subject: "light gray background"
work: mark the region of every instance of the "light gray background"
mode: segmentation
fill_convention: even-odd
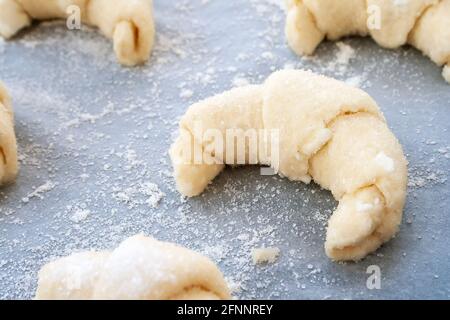
[[[408,47],[393,51],[381,49],[368,39],[348,39],[343,42],[355,49],[355,55],[348,65],[336,63],[340,51],[334,43],[323,43],[313,59],[300,59],[287,48],[283,36],[284,13],[274,0],[204,1],[154,1],[158,35],[156,49],[148,65],[138,68],[123,68],[115,62],[111,42],[92,30],[68,31],[62,22],[44,23],[23,32],[11,42],[0,42],[0,77],[6,84],[13,98],[16,115],[16,128],[21,158],[21,171],[16,183],[0,190],[0,298],[32,298],[39,268],[52,258],[88,248],[111,248],[127,237],[142,232],[160,239],[173,241],[204,253],[218,263],[235,291],[236,298],[314,299],[429,298],[446,299],[450,297],[449,175],[450,161],[449,125],[450,117],[450,87],[441,77],[441,69],[417,51]],[[337,264],[329,261],[323,250],[326,221],[336,205],[330,194],[315,186],[289,182],[277,177],[261,177],[258,168],[227,169],[200,198],[184,201],[175,190],[167,152],[177,127],[177,121],[191,103],[245,82],[260,83],[273,71],[282,68],[306,68],[360,85],[375,98],[384,112],[392,129],[401,141],[410,162],[410,188],[401,231],[395,239],[360,263]],[[263,246],[278,246],[282,253],[276,264],[254,267],[250,257],[250,249]],[[140,185],[154,182],[165,195],[156,208],[150,206]],[[379,265],[382,272],[382,289],[370,291],[366,287],[368,265]],[[73,217],[76,212],[89,212],[88,216],[77,223]]]

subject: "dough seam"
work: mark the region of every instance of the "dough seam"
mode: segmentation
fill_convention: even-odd
[[[205,151],[213,142],[205,144],[201,141],[199,142],[197,138],[192,129],[188,126],[183,126],[182,129],[186,130],[192,140],[191,139],[191,144],[196,144],[201,148],[201,152],[202,156],[203,157],[206,152]],[[194,160],[195,162],[195,154],[196,153],[192,152],[190,161]],[[213,155],[211,155],[214,159],[215,160],[223,162],[223,160],[219,159],[218,160],[215,154]],[[200,137],[202,141],[204,137]],[[195,149],[191,151],[193,151],[196,149],[194,148]]]
[[[411,29],[408,33],[406,39],[407,39],[407,43],[410,43],[410,39],[411,39],[413,34],[417,27],[420,23],[422,19],[426,14],[429,10],[431,10],[434,6],[438,6],[443,0],[437,0],[439,1],[435,4],[431,4],[433,3],[428,4],[417,17]],[[415,48],[418,50],[421,50],[417,48]],[[365,0],[367,1],[369,0]]]
[[[362,109],[364,110],[358,111],[345,111],[341,112],[332,119],[326,124],[326,129],[331,130],[330,127],[336,122],[342,118],[355,115],[362,114],[366,114],[374,117],[386,123],[385,119],[378,114]],[[375,182],[364,184],[360,186],[356,189],[348,193],[352,194],[357,192],[360,190],[373,187],[376,187],[379,193],[383,196],[385,202],[386,200],[386,196],[382,190],[379,186],[379,176],[375,181]],[[311,166],[311,162],[313,161],[315,156],[321,151],[333,140],[333,135],[326,143],[322,145],[320,149],[319,149],[312,155],[308,159],[308,174],[312,177],[312,173],[310,171]],[[339,200],[341,199],[336,199]]]
[[[26,14],[30,20],[31,21],[33,20],[32,16],[29,13],[24,7],[22,3],[19,1],[13,0],[20,8],[24,14]],[[13,37],[16,35],[11,36]]]
[[[321,32],[324,36],[328,38],[328,34],[321,29],[317,21],[317,19],[313,12],[304,4],[303,0],[300,0],[301,3],[309,13],[311,17],[313,25],[314,25],[317,30]],[[296,5],[298,5],[297,3]]]
[[[7,159],[2,146],[0,146],[0,153],[2,160],[5,165],[7,165]]]
[[[325,124],[324,128],[328,130],[332,130],[329,128],[337,121],[341,118],[354,115],[361,114],[366,114],[374,117],[381,120],[381,121],[385,122],[384,118],[380,117],[380,115],[373,112],[370,112],[370,110],[365,109],[364,106],[360,106],[361,110],[355,111],[350,110],[344,111],[339,112],[336,116],[327,122]],[[311,162],[316,155],[328,145],[333,138],[333,135],[329,140],[320,147],[317,151],[310,155],[307,155],[303,153],[301,154],[306,157],[308,162],[308,173],[311,177],[310,167],[311,169]],[[344,107],[343,105],[342,109],[346,109],[345,105]],[[301,153],[301,150],[298,150],[299,153]],[[365,186],[364,186],[360,188],[365,188]]]

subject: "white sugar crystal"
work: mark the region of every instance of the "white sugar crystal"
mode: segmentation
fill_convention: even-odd
[[[384,152],[380,152],[375,158],[375,162],[387,172],[393,172],[395,168],[394,161],[393,159],[387,156]]]
[[[366,212],[371,210],[375,206],[371,205],[373,204],[367,203],[358,202],[356,205],[356,208],[358,212]]]

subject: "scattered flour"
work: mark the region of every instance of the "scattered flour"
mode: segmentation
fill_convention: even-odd
[[[180,98],[187,99],[192,97],[194,93],[193,92],[192,90],[187,89],[183,89],[180,94]]]
[[[87,219],[87,218],[91,213],[91,211],[87,209],[77,209],[74,213],[70,218],[71,221],[75,223],[79,223]]]
[[[22,199],[22,201],[26,203],[30,201],[30,199],[34,198],[35,197],[41,199],[41,200],[44,199],[44,194],[54,189],[56,185],[56,184],[51,181],[47,181],[46,183],[38,187],[32,192]]]
[[[146,182],[141,186],[140,191],[141,193],[148,197],[146,200],[146,202],[150,207],[155,208],[157,207],[162,199],[165,195],[159,188],[156,184],[150,182]]]

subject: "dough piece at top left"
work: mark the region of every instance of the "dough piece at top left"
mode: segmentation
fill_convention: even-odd
[[[14,128],[14,120],[13,111],[11,105],[11,100],[3,84],[0,81],[0,186],[13,181],[17,174],[18,170],[17,149],[16,138]]]
[[[155,29],[152,0],[0,0],[0,36],[9,39],[22,29],[30,25],[33,19],[42,20],[67,18],[70,14],[66,13],[71,6],[77,6],[80,10],[82,22],[99,28],[105,36],[113,39],[116,56],[120,63],[127,66],[132,66],[144,63],[148,60],[154,45]]]

